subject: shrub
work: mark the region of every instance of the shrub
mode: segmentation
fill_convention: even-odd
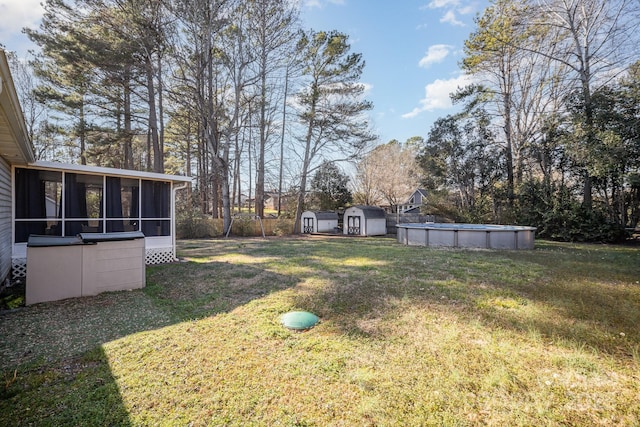
[[[189,210],[178,215],[176,219],[176,232],[177,238],[203,238],[220,236],[221,232],[218,228],[213,220],[196,210]]]
[[[273,234],[277,236],[282,236],[292,234],[294,230],[293,230],[295,219],[287,218],[283,217],[279,217],[276,224],[273,229]]]
[[[571,194],[569,189],[545,188],[540,182],[527,182],[522,186],[518,199],[518,213],[517,220],[518,224],[536,226],[538,237],[561,241],[580,242],[618,242],[625,239],[625,231],[623,227],[611,221],[605,210],[597,206],[590,209],[584,208]]]

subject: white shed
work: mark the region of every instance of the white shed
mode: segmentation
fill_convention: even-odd
[[[301,217],[302,233],[334,233],[338,226],[338,213],[331,211],[304,211]]]
[[[386,215],[382,208],[371,206],[356,205],[346,209],[344,213],[344,234],[353,235],[360,235],[369,236],[384,235],[387,233],[386,224]]]

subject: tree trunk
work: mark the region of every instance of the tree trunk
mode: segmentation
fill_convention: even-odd
[[[286,124],[286,117],[287,95],[288,90],[289,70],[289,66],[287,66],[285,75],[284,97],[283,101],[281,139],[280,144],[279,180],[278,187],[278,203],[277,212],[278,218],[281,214],[282,206],[283,180],[284,160],[284,144]]]
[[[153,151],[153,171],[159,173],[164,173],[163,158],[160,146],[158,130],[158,124],[155,87],[154,82],[154,73],[152,60],[148,55],[145,59],[146,77],[147,85],[149,110],[148,119],[151,147]]]
[[[124,128],[125,136],[123,145],[124,169],[134,170],[134,166],[132,142],[133,138],[132,125],[131,100],[131,90],[130,71],[129,66],[127,66],[124,75],[123,94],[124,102]]]
[[[267,133],[266,130],[267,125],[266,120],[267,86],[266,75],[267,59],[266,54],[263,50],[261,60],[261,69],[260,73],[261,83],[260,108],[259,131],[260,130],[258,155],[256,167],[256,180],[255,203],[255,212],[260,218],[264,217],[264,190],[265,182],[264,178],[265,170],[265,150]]]

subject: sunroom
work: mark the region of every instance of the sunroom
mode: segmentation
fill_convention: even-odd
[[[192,179],[188,177],[110,168],[47,162],[35,162],[27,165],[12,167],[13,228],[12,273],[13,278],[26,277],[27,264],[27,243],[31,235],[58,236],[75,236],[88,233],[107,233],[140,232],[144,233],[146,265],[175,261],[175,201],[176,191],[187,187]]]

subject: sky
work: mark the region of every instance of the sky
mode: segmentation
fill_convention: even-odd
[[[488,0],[302,0],[302,16],[305,27],[317,30],[336,30],[348,34],[352,51],[362,54],[366,64],[361,81],[368,86],[368,98],[375,105],[370,117],[382,144],[394,139],[403,142],[414,135],[426,138],[433,123],[439,118],[457,111],[451,104],[448,94],[470,83],[469,77],[462,74],[458,64],[463,56],[464,41],[474,29],[474,18],[488,6]]]
[[[470,82],[468,76],[463,75],[458,64],[462,58],[464,41],[474,29],[474,17],[488,6],[488,0],[301,0],[301,17],[304,27],[319,31],[337,30],[348,35],[352,52],[361,53],[366,64],[361,80],[368,88],[367,99],[372,101],[374,108],[370,113],[373,129],[382,144],[394,139],[403,142],[413,136],[426,137],[434,121],[456,111],[449,101],[449,93]],[[40,0],[0,0],[0,42],[8,50],[22,55],[34,47],[20,31],[24,27],[36,28],[43,12]]]

